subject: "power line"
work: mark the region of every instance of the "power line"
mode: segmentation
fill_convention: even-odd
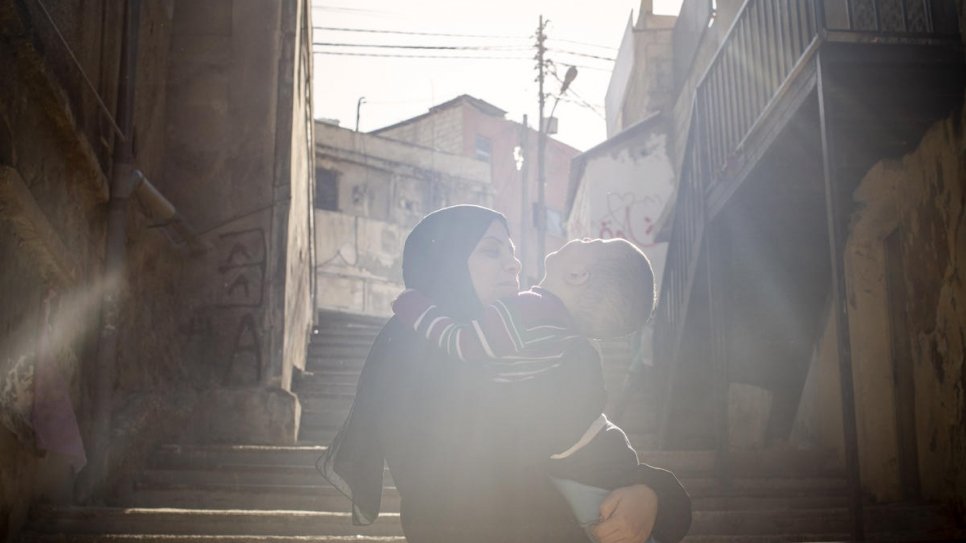
[[[465,59],[488,60],[524,60],[528,61],[533,60],[529,57],[495,56],[486,56],[482,55],[478,56],[456,55],[413,55],[391,54],[370,53],[335,51],[327,51],[313,50],[313,54],[341,56],[374,57],[383,58],[401,58],[424,59]]]
[[[529,50],[529,47],[511,46],[467,46],[425,45],[382,44],[370,44],[350,43],[328,42],[313,42],[312,46],[345,47],[380,48],[401,49],[436,50],[482,50],[505,51],[518,51]]]
[[[528,37],[521,36],[499,35],[471,34],[423,32],[362,28],[335,27],[317,26],[313,26],[313,30],[320,30],[344,32],[378,33],[423,36],[452,37],[469,38],[504,39],[527,40]]]
[[[596,48],[605,49],[611,51],[617,51],[617,48],[609,46],[607,46],[585,42],[560,38],[548,38],[549,41],[555,41],[577,45],[592,47]]]
[[[612,62],[614,62],[616,58],[606,57],[573,51],[558,49],[547,49],[550,51],[559,53],[572,55],[582,57],[590,58]]]

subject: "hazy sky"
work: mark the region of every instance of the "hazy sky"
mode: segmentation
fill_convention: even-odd
[[[343,127],[355,128],[357,99],[364,96],[359,123],[361,131],[370,131],[426,112],[429,107],[463,94],[473,95],[508,111],[507,117],[519,121],[526,112],[531,126],[535,126],[538,111],[534,37],[540,14],[551,21],[547,28],[548,58],[558,66],[561,79],[569,64],[578,64],[579,75],[554,112],[560,123],[557,138],[583,151],[606,138],[603,105],[612,62],[593,57],[614,58],[632,10],[636,21],[641,0],[601,0],[581,2],[561,0],[312,0],[314,26],[314,39],[316,43],[394,46],[405,45],[409,48],[318,45],[315,50],[353,55],[314,54],[314,107],[316,118],[338,119]],[[679,8],[681,0],[654,0],[656,14],[675,14]],[[548,76],[545,91],[555,93],[559,88],[559,82]],[[474,58],[398,58],[418,55]],[[387,57],[359,55],[393,55]]]

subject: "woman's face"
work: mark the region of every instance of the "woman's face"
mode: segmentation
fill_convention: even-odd
[[[467,263],[468,269],[475,292],[480,302],[486,305],[492,304],[500,298],[515,295],[519,290],[519,281],[518,277],[521,267],[520,261],[515,257],[515,248],[504,225],[499,221],[493,221],[468,258]]]

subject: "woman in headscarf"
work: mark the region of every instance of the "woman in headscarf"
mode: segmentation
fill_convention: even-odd
[[[485,386],[480,365],[456,364],[395,318],[389,321],[376,339],[362,371],[350,416],[318,466],[325,477],[352,500],[355,524],[370,524],[378,514],[383,485],[383,468],[387,462],[401,498],[401,519],[409,543],[454,542],[585,543],[586,535],[572,517],[568,506],[539,467],[558,445],[545,438],[552,433],[515,423],[514,410],[527,399],[522,390]],[[413,230],[405,242],[402,273],[407,288],[419,290],[450,316],[468,321],[480,313],[484,305],[518,291],[519,263],[513,256],[504,215],[482,207],[461,204],[428,214]],[[608,512],[597,533],[603,543],[622,541],[643,543],[651,529],[660,543],[674,543],[684,536],[690,523],[690,501],[673,474],[642,464],[638,475],[604,501]],[[597,357],[593,349],[576,348],[574,357]]]

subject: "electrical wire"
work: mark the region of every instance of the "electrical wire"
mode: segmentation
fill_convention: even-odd
[[[369,44],[349,43],[327,42],[313,42],[312,46],[345,47],[403,49],[434,50],[481,50],[504,51],[522,51],[529,50],[531,47],[509,46],[451,46],[419,45],[387,44]]]
[[[494,56],[482,55],[478,56],[458,55],[412,55],[390,54],[332,51],[327,51],[313,50],[313,54],[325,55],[342,56],[372,57],[383,58],[401,58],[424,59],[465,59],[488,60],[524,60],[529,61],[533,59],[528,57]]]
[[[553,48],[546,49],[551,52],[554,52],[582,57],[590,58],[612,62],[613,62],[617,59],[610,57],[605,57],[591,54],[559,49]]]
[[[563,43],[568,43],[574,45],[578,45],[592,47],[609,50],[610,51],[617,51],[618,49],[614,47],[573,40],[559,38],[547,37],[548,41],[557,41]]]
[[[343,32],[379,33],[405,35],[447,37],[472,38],[528,40],[530,37],[503,35],[470,34],[448,33],[418,32],[412,31],[402,31],[381,29],[359,28],[317,26],[313,26],[313,30],[319,30]]]
[[[71,59],[90,89],[103,114],[106,116],[117,135],[122,141],[126,141],[127,137],[120,128],[95,87],[86,73],[70,46],[59,29],[42,0],[37,0],[37,2]]]

